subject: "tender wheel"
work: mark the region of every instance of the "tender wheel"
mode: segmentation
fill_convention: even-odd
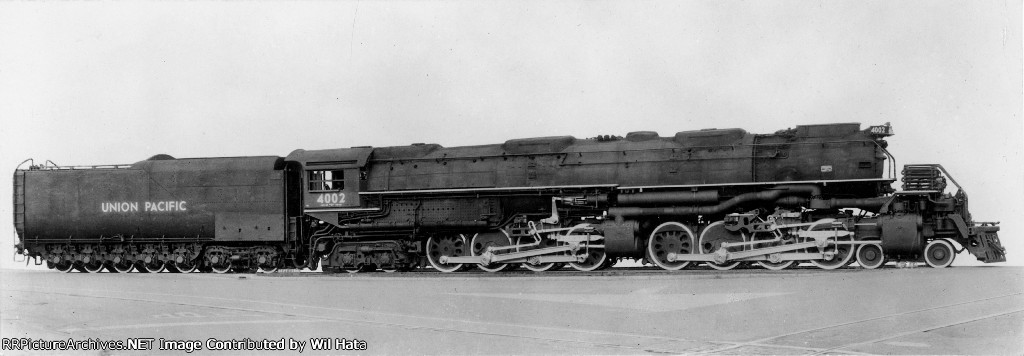
[[[138,270],[144,270],[150,273],[158,273],[163,272],[166,268],[165,264],[160,261],[153,260],[148,263],[141,263],[141,266],[136,267],[142,267]]]
[[[83,263],[82,266],[83,270],[89,273],[97,273],[101,272],[104,268],[104,264],[102,261],[98,261],[92,260],[93,261]]]
[[[180,273],[180,271],[172,261],[171,263],[169,263],[165,264],[164,269],[166,272],[171,273]]]
[[[604,241],[593,241],[602,247],[591,247],[590,243],[585,242],[581,243],[580,250],[576,252],[585,254],[585,258],[583,262],[570,262],[569,265],[576,270],[587,272],[597,270],[605,267],[608,260],[607,254],[603,246]],[[575,229],[568,231],[567,235],[574,233]]]
[[[677,222],[666,222],[656,227],[653,231],[648,240],[647,249],[648,258],[652,263],[661,268],[667,270],[679,270],[688,266],[691,261],[681,261],[671,262],[667,260],[668,253],[683,254],[691,254],[695,252],[694,239],[694,234],[688,227],[681,223]]]
[[[722,244],[727,242],[731,243],[742,242],[746,240],[745,236],[739,232],[731,232],[726,229],[723,221],[717,221],[704,228],[699,238],[699,248],[702,254],[715,253],[719,249]],[[738,266],[742,263],[738,261],[736,262],[721,264],[713,262],[707,262],[708,266],[714,269],[721,270],[729,270]],[[733,252],[741,251],[743,247],[732,247],[727,250]]]
[[[127,273],[131,272],[135,265],[131,261],[125,260],[116,260],[111,265],[112,269],[119,273]]]
[[[522,266],[531,271],[538,272],[550,271],[559,269],[565,265],[562,263],[544,263],[536,265],[528,263],[522,263]],[[517,248],[517,251],[526,251],[534,249],[553,247],[557,246],[557,242],[553,239],[543,238],[541,242],[536,246]],[[519,237],[516,242],[516,245],[524,245],[536,242],[537,237],[531,236],[524,237]]]
[[[925,260],[927,265],[934,268],[944,268],[950,266],[954,260],[956,252],[951,243],[943,239],[938,239],[929,242],[925,249]]]
[[[182,262],[175,262],[174,266],[175,266],[178,271],[182,273],[193,273],[197,271],[199,266],[195,261],[186,261]]]
[[[875,244],[866,244],[860,246],[857,251],[857,262],[863,269],[875,269],[881,267],[885,262],[885,257],[881,247]]]
[[[232,266],[229,262],[227,263],[219,264],[210,266],[211,270],[215,273],[222,274],[228,273],[232,270]]]
[[[232,269],[232,264],[229,258],[228,259],[229,254],[218,248],[207,250],[205,258],[205,268],[209,268],[213,272],[220,274],[229,273]]]
[[[441,236],[434,236],[429,238],[426,244],[426,249],[427,259],[430,265],[436,270],[447,273],[459,270],[464,265],[460,264],[443,264],[439,261],[441,256],[448,256],[452,257],[465,256],[467,251],[465,239],[461,236],[455,235],[445,235]]]
[[[276,252],[271,248],[262,248],[255,261],[256,263],[256,273],[272,273],[278,270],[280,263],[276,257]]]
[[[493,246],[498,247],[511,245],[511,239],[507,232],[503,230],[491,231],[483,233],[474,234],[471,239],[471,256],[482,256],[487,250],[487,248]],[[492,263],[488,265],[478,264],[476,268],[493,273],[509,269],[509,264],[499,263]]]
[[[73,270],[74,270],[75,265],[72,261],[62,260],[62,261],[55,263],[54,264],[54,269],[55,269],[61,272],[69,273]]]
[[[829,260],[809,260],[810,263],[822,269],[831,270],[843,267],[851,263],[856,250],[856,245],[846,244],[834,244],[824,247],[823,252],[834,252],[833,258]],[[831,225],[832,219],[822,219],[808,227],[807,231],[824,231],[831,230]],[[837,238],[837,241],[854,241],[851,235]],[[809,251],[818,252],[818,248],[811,248]]]

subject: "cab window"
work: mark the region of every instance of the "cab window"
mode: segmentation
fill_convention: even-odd
[[[344,189],[344,176],[342,170],[315,170],[311,171],[308,171],[308,191],[335,191]]]

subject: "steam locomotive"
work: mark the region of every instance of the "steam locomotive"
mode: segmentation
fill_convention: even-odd
[[[699,266],[723,270],[750,265],[776,270],[805,265],[831,270],[856,263],[864,269],[880,268],[888,262],[921,261],[932,267],[946,267],[965,249],[985,263],[1006,261],[997,223],[977,222],[969,215],[967,194],[940,164],[903,165],[901,191],[893,190],[897,168],[884,139],[893,134],[890,124],[862,128],[856,123],[799,126],[769,134],[751,134],[741,129],[714,129],[680,132],[668,137],[646,131],[584,139],[569,136],[516,139],[499,144],[445,148],[436,144],[293,151],[286,157],[175,158],[161,154],[130,165],[74,167],[30,163],[14,173],[14,218],[18,253],[58,271],[110,272],[271,272],[280,268],[319,269],[327,272],[381,270],[389,272],[419,269],[452,272],[474,268],[493,273],[520,267],[539,272],[568,267],[582,271],[602,270],[623,259],[635,259],[670,271]]]

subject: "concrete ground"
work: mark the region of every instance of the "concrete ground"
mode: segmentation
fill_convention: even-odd
[[[1,272],[0,337],[48,341],[87,340],[126,342],[152,337],[154,344],[144,352],[89,350],[68,351],[77,354],[251,354],[248,350],[210,351],[208,346],[227,347],[224,340],[284,341],[284,347],[303,345],[302,354],[791,354],[1024,354],[1024,268],[998,267],[971,267],[825,271],[807,268],[780,272],[758,270],[664,272],[641,269],[614,269],[610,272],[585,274],[571,272],[482,274],[376,273],[329,275],[305,273],[245,274],[95,274],[5,270]],[[197,341],[203,349],[188,353],[180,343],[177,350],[160,350],[159,340]],[[329,338],[329,350],[311,350],[313,338]],[[297,350],[256,352],[267,354],[295,354]],[[20,354],[11,343],[1,354]],[[365,342],[366,350],[347,350],[362,346],[354,340]],[[237,347],[257,348],[244,342]]]

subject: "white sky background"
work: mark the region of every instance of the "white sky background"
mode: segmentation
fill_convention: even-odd
[[[180,157],[286,155],[295,148],[318,149],[365,145],[382,146],[427,142],[451,146],[497,143],[513,138],[561,135],[581,137],[654,129],[666,137],[683,130],[737,127],[756,133],[769,133],[804,123],[862,122],[865,126],[891,122],[897,134],[888,141],[898,163],[942,163],[969,192],[975,219],[1003,221],[1001,236],[1013,265],[1024,265],[1024,162],[1023,158],[1021,1],[587,1],[493,1],[475,2],[170,2],[0,3],[0,172],[0,220],[0,262],[12,266],[11,173],[22,159],[50,160],[63,165],[132,163],[161,152]],[[961,254],[957,264],[973,262],[973,256]]]

